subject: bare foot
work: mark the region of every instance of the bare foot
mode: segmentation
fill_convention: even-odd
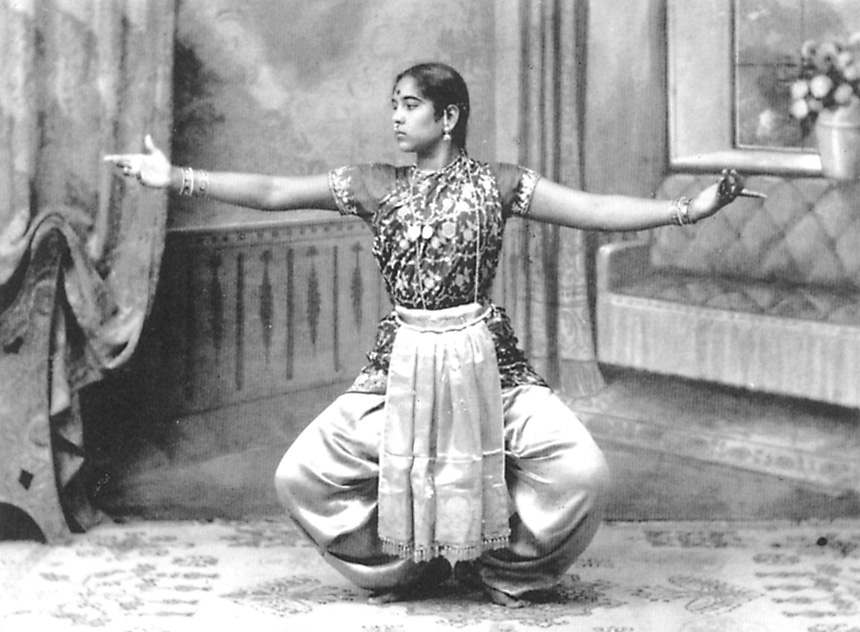
[[[383,591],[374,593],[367,598],[367,604],[377,606],[405,600],[406,598],[403,591],[391,590],[393,591]]]
[[[477,570],[471,562],[460,562],[455,565],[455,578],[461,583],[471,587],[479,589],[495,604],[510,608],[521,608],[530,604],[527,600],[521,599],[488,585],[482,580]]]
[[[509,608],[516,609],[525,607],[529,605],[529,601],[515,597],[504,592],[486,585],[482,585],[482,590],[490,599],[494,604],[503,606]]]
[[[428,562],[415,580],[407,585],[389,590],[375,592],[368,599],[368,605],[384,605],[390,603],[414,599],[443,582],[450,576],[452,571],[450,563],[445,558],[434,558]]]

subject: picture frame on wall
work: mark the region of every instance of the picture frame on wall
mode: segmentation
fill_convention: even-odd
[[[821,176],[821,162],[812,141],[790,115],[791,85],[798,75],[801,47],[805,41],[844,36],[860,28],[860,4],[849,0],[709,0],[705,1],[667,0],[667,48],[670,169],[682,171],[711,171],[731,167],[747,172],[762,172],[804,176]]]

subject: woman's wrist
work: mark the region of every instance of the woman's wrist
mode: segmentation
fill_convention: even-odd
[[[208,194],[210,177],[207,171],[200,169],[194,169],[190,167],[180,167],[172,166],[170,174],[170,182],[169,186],[170,190],[178,192],[180,195],[192,197],[204,197]]]
[[[694,224],[695,220],[690,212],[691,200],[686,197],[680,197],[671,201],[670,206],[670,221],[667,223],[677,226],[682,226]]]
[[[181,167],[171,166],[170,169],[170,181],[168,186],[168,190],[178,192],[182,188],[183,176]]]

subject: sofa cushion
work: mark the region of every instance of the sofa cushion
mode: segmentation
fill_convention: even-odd
[[[652,232],[651,262],[655,267],[675,269],[695,273],[783,283],[795,286],[823,286],[848,290],[860,289],[860,183],[835,184],[821,178],[800,178],[786,179],[773,176],[752,176],[747,179],[747,188],[762,191],[768,195],[767,200],[740,198],[711,218],[689,227],[665,227]],[[657,197],[669,199],[685,196],[691,197],[716,180],[716,175],[673,174],[664,180]],[[807,308],[797,307],[800,314]]]
[[[696,274],[681,270],[664,268],[657,273],[648,275],[634,283],[620,284],[615,293],[694,306],[845,325],[860,326],[860,292],[851,290],[742,279]]]

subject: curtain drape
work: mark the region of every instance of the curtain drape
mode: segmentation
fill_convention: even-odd
[[[86,528],[95,518],[76,485],[84,454],[82,425],[76,400],[79,389],[126,361],[134,349],[154,291],[164,239],[167,197],[117,178],[102,160],[105,154],[142,150],[143,135],[150,132],[158,145],[167,148],[171,123],[175,0],[0,0],[0,188],[0,261],[9,274],[0,279],[0,307],[6,307],[22,289],[15,284],[15,266],[26,267],[29,248],[34,248],[46,224],[57,229],[64,242],[57,302],[63,302],[54,319],[47,385],[57,484],[71,528]],[[0,383],[0,398],[13,398],[17,394],[4,391]]]
[[[521,163],[558,182],[576,188],[583,187],[582,163],[583,111],[585,81],[587,20],[588,3],[583,0],[520,0],[523,55],[521,86]],[[605,384],[596,363],[588,294],[585,234],[579,230],[529,223],[521,233],[523,258],[518,291],[522,297],[523,343],[529,355],[551,384],[570,396],[583,396],[599,389]]]

